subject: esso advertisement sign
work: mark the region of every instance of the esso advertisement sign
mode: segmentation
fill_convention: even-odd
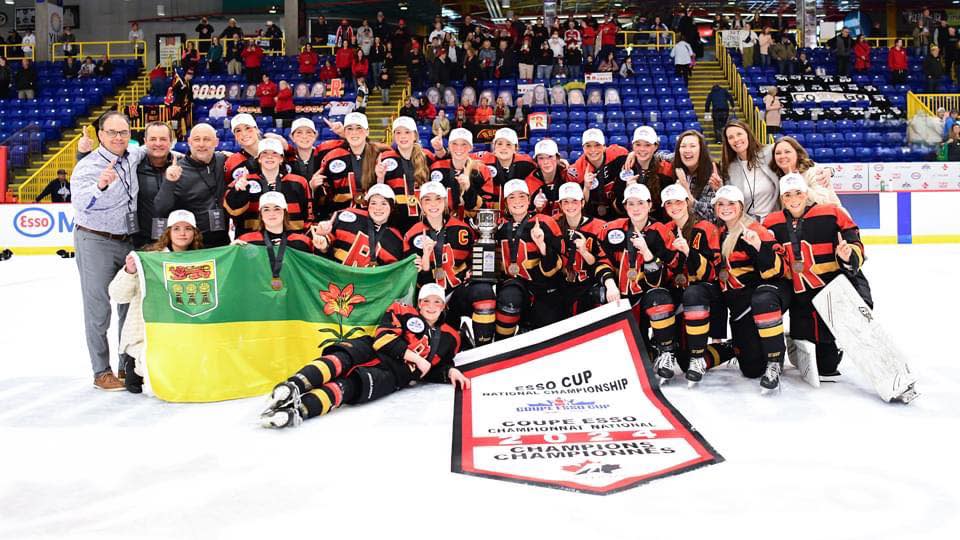
[[[9,205],[0,205],[0,248],[9,248],[16,252],[18,248],[68,248],[73,245],[74,211],[71,204],[36,204],[28,205],[13,204]]]

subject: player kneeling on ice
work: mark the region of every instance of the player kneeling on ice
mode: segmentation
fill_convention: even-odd
[[[721,262],[719,266],[719,280],[724,300],[730,312],[732,334],[740,369],[744,376],[751,378],[761,377],[761,387],[770,390],[778,387],[785,349],[782,320],[782,313],[789,308],[790,300],[789,270],[784,263],[781,245],[769,231],[744,212],[744,196],[740,189],[731,184],[720,188],[712,200],[720,225]]]
[[[418,309],[396,301],[389,307],[376,331],[374,338],[366,337],[344,341],[326,348],[323,356],[306,365],[286,381],[276,386],[271,394],[268,408],[261,414],[262,426],[271,428],[296,427],[303,419],[325,414],[345,403],[352,404],[372,401],[412,385],[417,381],[448,382],[463,389],[469,388],[470,382],[453,364],[453,359],[460,347],[460,337],[456,330],[444,322],[445,303],[444,288],[431,282],[421,288],[418,297]]]
[[[833,334],[813,307],[813,297],[842,272],[854,281],[864,261],[864,252],[858,227],[844,209],[832,204],[815,204],[809,199],[807,182],[801,174],[791,173],[780,179],[780,188],[783,211],[767,215],[763,225],[772,232],[783,248],[793,276],[793,296],[790,307],[791,313],[790,337],[815,343],[817,369],[819,374],[827,377],[839,375],[837,369],[843,353],[838,350]],[[857,288],[866,303],[872,307],[869,290]],[[857,284],[867,287],[865,279]]]

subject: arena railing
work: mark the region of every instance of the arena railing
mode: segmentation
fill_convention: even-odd
[[[960,110],[960,94],[914,94],[912,91],[907,93],[908,120],[912,119],[916,113],[923,112],[933,116],[935,111],[941,107],[947,111],[956,110]]]
[[[33,174],[18,186],[17,195],[19,201],[33,201],[45,187],[47,182],[55,178],[57,170],[62,169],[72,171],[76,164],[77,145],[83,134],[82,132],[73,138],[61,149],[56,153]]]
[[[276,50],[269,49],[269,43],[272,39],[261,36],[250,35],[242,38],[225,38],[219,39],[220,43],[225,46],[229,43],[245,42],[248,40],[253,40],[258,41],[260,46],[265,49],[265,54],[269,56],[281,56],[285,55],[286,37],[280,38],[280,48]],[[212,39],[189,38],[179,47],[177,63],[181,59],[187,43],[192,44],[193,48],[200,51],[200,43],[207,44],[212,43]],[[201,51],[200,58],[204,58],[207,54]],[[332,52],[332,46],[323,46],[331,49]],[[317,47],[314,49],[319,49],[322,47]]]
[[[30,54],[24,54],[22,44],[18,44],[0,44],[0,54],[7,59],[8,62],[26,59],[35,60],[36,46],[32,46]]]
[[[723,46],[722,40],[718,39],[716,43],[716,57],[734,97],[739,104],[745,115],[744,121],[750,126],[757,140],[762,144],[774,143],[773,137],[767,133],[767,128],[762,111],[754,103],[749,88],[743,80],[735,63],[727,48]]]
[[[394,120],[400,116],[400,111],[411,95],[412,91],[411,86],[411,81],[408,80],[404,87],[395,111],[390,117],[388,124],[385,128],[384,140],[387,145],[392,144],[392,124]]]
[[[671,49],[673,48],[676,42],[676,34],[672,31],[619,31],[617,34],[617,47],[624,48]],[[623,36],[623,43],[620,43],[620,36]]]
[[[147,67],[146,42],[141,40],[133,41],[97,41],[77,42],[69,43],[77,49],[77,55],[68,55],[64,53],[63,47],[66,43],[56,42],[51,44],[51,61],[60,61],[72,56],[81,61],[88,56],[97,59],[105,55],[111,59],[139,59],[142,66]]]
[[[896,41],[896,40],[900,39],[904,40],[904,46],[909,47],[913,39],[912,37],[900,37],[894,36],[892,37],[866,37],[865,39],[872,48],[881,47],[892,48]],[[820,40],[818,44],[822,47],[828,47],[828,40]]]

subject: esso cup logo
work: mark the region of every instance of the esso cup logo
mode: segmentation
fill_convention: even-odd
[[[15,215],[14,220],[14,227],[18,233],[26,237],[35,238],[45,236],[53,230],[56,222],[52,214],[42,208],[31,207],[22,210]]]

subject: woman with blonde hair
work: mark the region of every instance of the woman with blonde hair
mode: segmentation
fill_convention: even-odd
[[[841,202],[831,186],[829,181],[833,174],[833,168],[818,165],[811,159],[803,146],[794,138],[790,136],[782,136],[773,146],[773,156],[769,164],[770,169],[780,178],[790,173],[800,173],[806,181],[808,189],[806,193],[807,198],[811,203],[824,204],[828,203],[838,206],[842,206]]]
[[[121,333],[119,353],[123,359],[123,365],[121,371],[125,371],[124,386],[130,393],[142,393],[143,377],[147,373],[143,358],[143,346],[145,339],[145,330],[142,309],[142,301],[136,256],[131,252],[127,257],[124,267],[120,269],[108,288],[111,301],[121,304],[130,304]],[[166,227],[158,241],[148,247],[144,251],[157,251],[180,252],[203,249],[202,235],[197,227],[195,216],[191,212],[184,210],[175,210],[168,215]]]
[[[436,156],[421,146],[415,120],[402,116],[394,120],[392,126],[394,147],[381,153],[375,167],[375,175],[377,183],[385,183],[394,191],[397,210],[391,217],[391,224],[402,231],[406,231],[415,223],[421,219],[421,213],[417,204],[416,192],[422,185],[430,180],[430,168],[436,160]],[[445,153],[442,145],[438,145],[440,155]],[[434,138],[435,146],[442,139]]]

